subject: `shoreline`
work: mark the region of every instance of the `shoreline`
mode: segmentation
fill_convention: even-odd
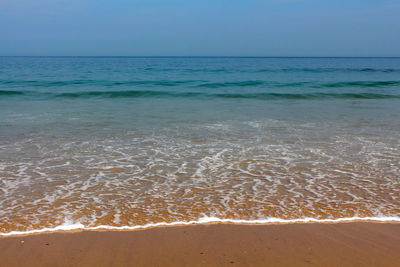
[[[139,230],[90,230],[55,232],[15,236],[0,236],[0,262],[10,267],[17,266],[394,266],[400,262],[400,223],[383,222],[348,222],[344,223],[305,223],[254,225],[219,223],[180,226],[158,227]]]
[[[12,231],[4,233],[0,233],[0,239],[4,237],[11,237],[35,235],[68,232],[101,231],[136,231],[159,228],[180,227],[186,226],[205,225],[223,224],[230,225],[245,225],[249,226],[278,225],[305,224],[334,224],[357,223],[381,223],[400,224],[400,217],[354,217],[330,219],[317,219],[313,218],[291,219],[284,219],[274,218],[254,220],[230,219],[223,219],[215,217],[203,217],[198,220],[186,221],[165,222],[151,223],[143,225],[125,226],[100,225],[87,227],[80,223],[72,224],[64,224],[50,228],[44,228],[25,231]]]

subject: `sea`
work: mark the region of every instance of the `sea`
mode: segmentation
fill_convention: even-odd
[[[400,58],[305,58],[235,57],[0,57],[0,235],[76,229],[134,229],[158,226],[216,222],[247,223],[335,222],[346,221],[400,221]]]

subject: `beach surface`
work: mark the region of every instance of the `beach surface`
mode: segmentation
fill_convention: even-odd
[[[219,224],[167,227],[133,231],[91,231],[46,233],[33,235],[0,237],[0,265],[9,267],[18,266],[400,266],[400,223],[377,223],[353,222],[351,223],[325,224],[300,224],[254,225]]]

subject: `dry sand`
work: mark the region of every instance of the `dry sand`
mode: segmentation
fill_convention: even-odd
[[[358,223],[322,224],[258,225],[238,225],[222,224],[170,227],[133,231],[88,231],[69,233],[52,233],[24,236],[0,237],[0,267],[27,266],[97,266],[257,266],[388,266],[393,267],[400,266],[400,224],[380,223]]]

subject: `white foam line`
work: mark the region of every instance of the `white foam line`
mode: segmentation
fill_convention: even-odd
[[[4,236],[21,235],[33,234],[47,232],[69,231],[74,230],[85,229],[85,227],[83,224],[79,223],[75,224],[65,224],[51,228],[44,228],[35,230],[25,231],[13,231],[6,233],[0,233],[0,236]]]
[[[6,236],[25,235],[49,232],[71,231],[76,230],[135,230],[159,227],[175,226],[196,225],[205,224],[222,223],[255,225],[270,224],[282,224],[305,223],[330,223],[353,222],[400,222],[400,217],[354,217],[331,219],[299,218],[301,219],[289,219],[271,218],[255,220],[227,219],[223,219],[216,217],[203,217],[198,220],[188,221],[179,221],[168,223],[164,222],[156,223],[151,223],[143,225],[129,226],[116,226],[102,225],[91,227],[85,227],[82,223],[69,224],[65,224],[52,228],[48,228],[26,231],[13,231],[6,233],[0,233],[0,236]]]

